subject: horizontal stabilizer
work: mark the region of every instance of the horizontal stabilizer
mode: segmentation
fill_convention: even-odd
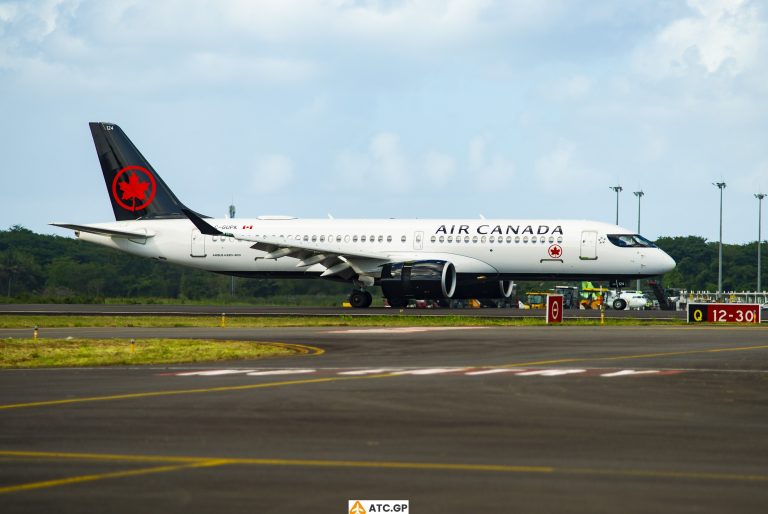
[[[96,234],[116,238],[139,239],[145,239],[153,237],[154,233],[144,231],[140,232],[135,232],[95,226],[60,223],[51,223],[51,225],[76,231]]]
[[[184,215],[188,217],[195,226],[202,234],[214,236],[224,235],[224,233],[214,227],[205,221],[198,215],[194,212],[186,208],[181,208]]]

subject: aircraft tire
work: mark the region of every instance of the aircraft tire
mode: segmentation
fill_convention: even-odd
[[[350,304],[354,308],[366,308],[370,306],[372,302],[372,298],[371,294],[366,291],[362,291],[356,290],[351,293],[349,299]]]
[[[624,300],[619,298],[613,301],[613,308],[616,310],[624,310],[627,306],[627,302]]]

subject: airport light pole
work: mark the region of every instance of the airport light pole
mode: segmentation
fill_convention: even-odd
[[[624,189],[619,185],[615,186],[609,186],[609,190],[610,189],[616,192],[616,225],[618,225],[619,221],[619,193]]]
[[[719,182],[713,183],[720,191],[720,198],[719,221],[719,249],[718,272],[718,287],[717,296],[718,300],[721,300],[722,292],[722,223],[723,201],[723,191],[726,186],[726,182]]]
[[[230,287],[230,296],[233,297],[235,296],[235,275],[231,276]],[[231,219],[235,218],[236,210],[235,204],[231,204],[228,209],[229,218]]]
[[[637,229],[637,233],[640,234],[641,226],[641,199],[645,193],[641,190],[632,193],[638,198],[638,206]],[[637,279],[637,290],[640,291],[640,279]]]
[[[761,283],[761,240],[762,236],[761,231],[761,207],[762,201],[766,196],[766,194],[760,193],[754,195],[758,200],[759,209],[758,210],[758,243],[757,266],[757,293],[762,292]]]

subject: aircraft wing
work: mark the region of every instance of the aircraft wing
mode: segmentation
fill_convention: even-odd
[[[135,231],[120,230],[92,225],[84,225],[61,223],[51,223],[51,225],[76,231],[96,234],[115,238],[136,239],[145,239],[154,237],[155,233],[144,231]]]
[[[326,269],[320,277],[327,277],[336,275],[347,278],[353,274],[364,274],[368,271],[372,271],[390,261],[387,257],[379,254],[369,253],[342,251],[330,245],[268,237],[256,237],[246,234],[232,233],[233,238],[254,243],[251,248],[267,252],[263,259],[275,259],[288,256],[298,259],[297,267],[306,267],[316,264],[322,264]]]
[[[346,279],[350,278],[355,275],[364,275],[391,261],[384,255],[373,253],[340,251],[331,244],[323,243],[319,244],[266,236],[257,237],[250,234],[238,232],[223,232],[211,225],[188,209],[183,209],[184,213],[203,234],[229,236],[238,240],[252,242],[251,248],[267,252],[263,259],[277,259],[289,256],[299,260],[296,267],[306,267],[319,264],[326,268],[321,277],[337,276]]]

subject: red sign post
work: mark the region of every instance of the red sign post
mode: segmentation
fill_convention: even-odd
[[[548,295],[546,302],[546,324],[557,323],[561,323],[563,319],[563,315],[564,299],[563,295]]]

